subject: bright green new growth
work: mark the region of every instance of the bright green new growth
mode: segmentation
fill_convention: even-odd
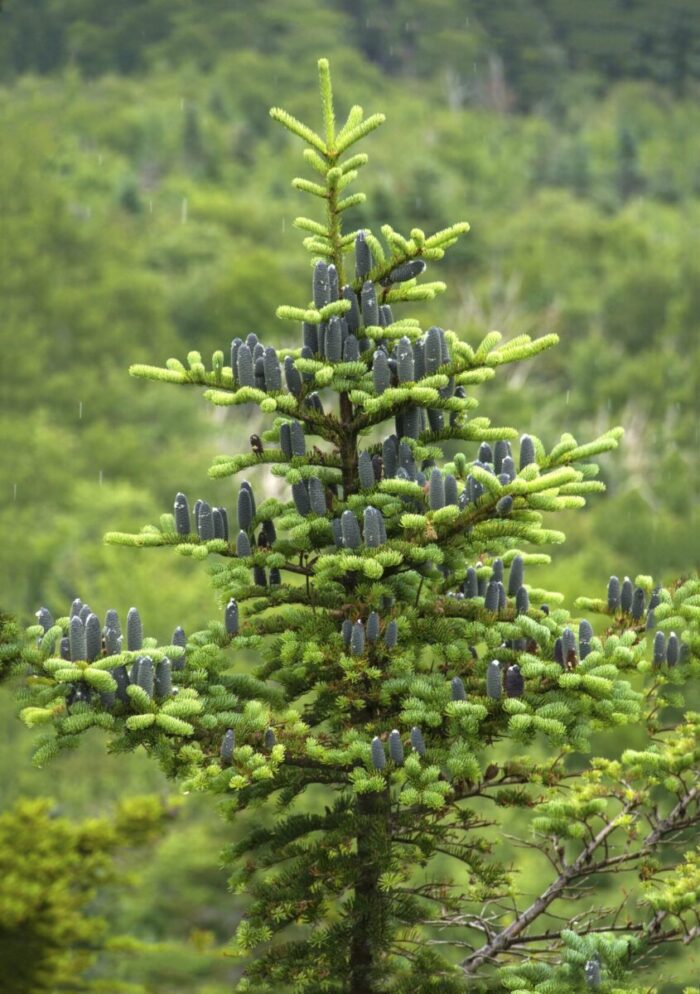
[[[253,994],[457,994],[484,980],[485,989],[573,993],[591,978],[622,986],[654,945],[689,935],[694,926],[688,897],[698,869],[689,855],[681,893],[664,883],[680,857],[660,844],[698,823],[696,714],[680,715],[682,685],[700,670],[700,584],[696,579],[658,593],[652,621],[666,634],[664,657],[644,614],[653,582],[638,576],[626,611],[618,598],[581,601],[581,610],[607,614],[608,629],[597,636],[560,606],[561,595],[527,583],[528,568],[550,562],[539,547],[564,542],[562,532],[545,527],[544,513],[583,507],[588,494],[603,490],[591,457],[617,447],[621,428],[581,445],[568,433],[548,452],[540,438],[477,416],[474,389],[492,378],[500,365],[530,358],[556,343],[556,336],[503,338],[495,330],[473,344],[438,326],[424,329],[401,305],[432,300],[446,285],[422,277],[470,227],[463,221],[436,233],[344,230],[344,217],[365,195],[346,192],[368,160],[353,147],[385,120],[354,106],[338,129],[327,62],[319,62],[323,118],[320,134],[277,107],[270,115],[307,144],[303,157],[316,176],[293,181],[322,210],[321,219],[297,218],[314,269],[298,302],[278,307],[277,316],[296,325],[301,344],[275,352],[243,329],[224,367],[217,352],[208,371],[198,351],[159,367],[133,366],[132,375],[182,384],[202,384],[211,404],[257,406],[266,425],[252,452],[219,456],[210,472],[213,478],[266,469],[285,483],[285,496],[255,500],[249,483],[238,498],[238,530],[217,535],[210,506],[198,501],[190,531],[179,493],[173,515],[135,535],[110,533],[109,542],[135,546],[174,546],[181,555],[215,559],[211,571],[221,606],[220,621],[164,647],[142,633],[139,614],[130,612],[125,646],[115,646],[116,618],[105,631],[105,652],[91,663],[81,653],[81,622],[62,617],[47,631],[35,624],[22,658],[34,668],[26,693],[25,722],[50,726],[36,757],[43,763],[92,725],[110,731],[116,749],[144,748],[188,788],[222,795],[228,815],[262,804],[250,832],[228,854],[234,883],[249,899],[231,947],[246,969],[237,991]],[[617,761],[586,760],[590,734],[642,722],[654,743]],[[519,865],[494,849],[517,819],[536,853],[539,896],[524,896]],[[616,900],[591,901],[586,889],[598,875],[630,871]],[[642,889],[634,876],[653,858],[660,868]],[[59,658],[62,637],[70,630],[70,660]],[[252,674],[241,660],[252,652],[260,661]],[[659,723],[661,706],[674,717]]]

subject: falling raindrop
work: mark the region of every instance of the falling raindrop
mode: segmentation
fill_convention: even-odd
[[[183,111],[185,110],[185,98],[181,96],[180,105],[180,110]]]
[[[188,198],[184,197],[182,201],[181,208],[181,223],[186,223],[188,216]]]
[[[286,218],[283,218],[282,221],[282,233],[285,233],[286,229]]]
[[[100,469],[99,474],[99,486],[101,487],[103,483],[103,471],[104,470]]]
[[[13,485],[13,500],[16,501],[17,497],[17,485],[16,481]]]
[[[79,410],[78,409],[79,420],[81,420],[83,416],[83,403],[81,399],[78,406]]]
[[[568,406],[569,403],[570,397],[570,390],[567,390],[566,393],[566,397],[565,402]]]
[[[149,213],[153,214],[153,203],[152,199],[149,198],[148,203]]]

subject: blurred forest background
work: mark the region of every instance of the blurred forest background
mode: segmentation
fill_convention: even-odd
[[[41,603],[62,614],[79,594],[99,611],[138,604],[148,632],[163,638],[178,624],[192,631],[219,612],[203,568],[158,552],[104,548],[100,536],[109,529],[135,530],[171,508],[176,490],[232,507],[232,482],[206,479],[213,455],[245,448],[253,424],[238,410],[208,409],[195,392],[164,389],[128,378],[129,362],[161,362],[195,348],[207,355],[254,330],[278,345],[289,330],[274,315],[276,304],[307,301],[310,265],[292,221],[303,205],[289,181],[303,170],[300,145],[267,117],[272,104],[317,121],[315,59],[330,57],[341,116],[354,101],[387,114],[388,123],[368,141],[367,204],[350,212],[349,225],[437,228],[467,218],[473,230],[429,275],[448,282],[447,294],[413,314],[475,339],[493,327],[508,335],[557,331],[561,346],[481,389],[482,413],[553,443],[564,430],[582,439],[615,423],[627,428],[622,450],[603,461],[609,493],[582,513],[557,520],[569,541],[555,551],[546,586],[601,596],[610,572],[668,580],[700,564],[698,439],[700,403],[700,7],[695,0],[381,0],[262,0],[254,5],[233,0],[5,0],[0,17],[1,394],[0,607],[28,619]],[[213,856],[236,832],[199,798],[189,798],[159,844],[125,862],[137,874],[131,889],[102,903],[110,932],[149,942],[152,948],[91,965],[91,976],[141,982],[150,994],[224,994],[235,969],[216,949],[233,931],[238,904]],[[75,819],[111,812],[121,797],[168,788],[154,767],[139,756],[108,757],[99,739],[44,772],[30,766],[31,736],[14,718],[10,692],[0,694],[0,809],[8,811],[20,797],[52,796],[59,811]],[[665,963],[666,993],[693,979],[683,960]],[[16,989],[0,967],[0,992]]]

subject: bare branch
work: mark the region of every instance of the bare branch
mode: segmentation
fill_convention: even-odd
[[[609,838],[618,826],[620,817],[630,813],[638,807],[639,801],[631,801],[624,805],[620,816],[606,823],[583,849],[576,859],[562,870],[559,875],[542,894],[509,925],[490,941],[464,960],[461,965],[466,975],[473,975],[483,963],[493,959],[499,954],[530,940],[522,935],[528,926],[547,910],[554,901],[562,897],[566,890],[592,874],[603,872],[622,863],[637,860],[648,853],[666,836],[700,820],[700,813],[691,819],[686,814],[691,804],[698,799],[700,788],[696,785],[683,796],[665,818],[660,820],[635,851],[615,856],[607,855],[594,863],[593,857],[598,848],[605,847]],[[674,931],[664,933],[648,931],[648,926],[632,925],[627,931],[644,931],[648,941],[654,943],[671,937],[678,939],[682,933]],[[689,942],[698,931],[697,925],[687,933]]]

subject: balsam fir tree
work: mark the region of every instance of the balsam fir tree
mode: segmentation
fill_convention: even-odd
[[[556,343],[556,336],[503,338],[495,330],[472,344],[437,325],[424,329],[403,305],[434,299],[446,286],[425,276],[469,227],[461,222],[434,234],[344,230],[345,212],[365,199],[350,189],[368,158],[357,144],[385,120],[354,105],[342,127],[336,126],[328,63],[318,62],[324,127],[320,134],[277,107],[270,115],[305,143],[304,160],[314,176],[293,181],[321,210],[296,220],[311,258],[311,295],[276,310],[302,337],[280,351],[245,329],[206,367],[198,351],[160,367],[134,366],[134,376],[204,388],[211,404],[257,406],[267,424],[245,452],[216,458],[212,478],[252,476],[237,485],[232,513],[177,493],[172,513],[136,535],[109,533],[107,541],[128,546],[168,546],[197,560],[211,557],[220,618],[190,636],[178,627],[167,645],[145,634],[138,610],[99,616],[78,598],[65,618],[41,609],[21,656],[30,669],[22,715],[27,724],[48,726],[36,757],[43,764],[95,725],[108,731],[113,750],[144,749],[188,789],[218,794],[234,827],[240,811],[261,809],[226,855],[233,886],[248,897],[247,911],[231,943],[245,970],[236,990],[258,994],[456,994],[463,991],[574,992],[585,988],[637,992],[651,952],[697,936],[700,871],[689,838],[698,822],[697,713],[682,713],[684,684],[700,670],[700,583],[694,578],[665,589],[646,577],[611,579],[606,598],[579,601],[575,617],[564,610],[560,594],[528,584],[528,568],[550,562],[542,548],[565,538],[543,524],[547,512],[575,509],[603,489],[593,457],[617,447],[621,428],[583,444],[567,433],[549,451],[538,438],[477,416],[475,391],[505,364],[527,360]],[[591,732],[626,729],[636,745],[612,760],[588,755]],[[264,471],[282,481],[283,496],[266,496]],[[603,615],[597,634],[586,615]]]

